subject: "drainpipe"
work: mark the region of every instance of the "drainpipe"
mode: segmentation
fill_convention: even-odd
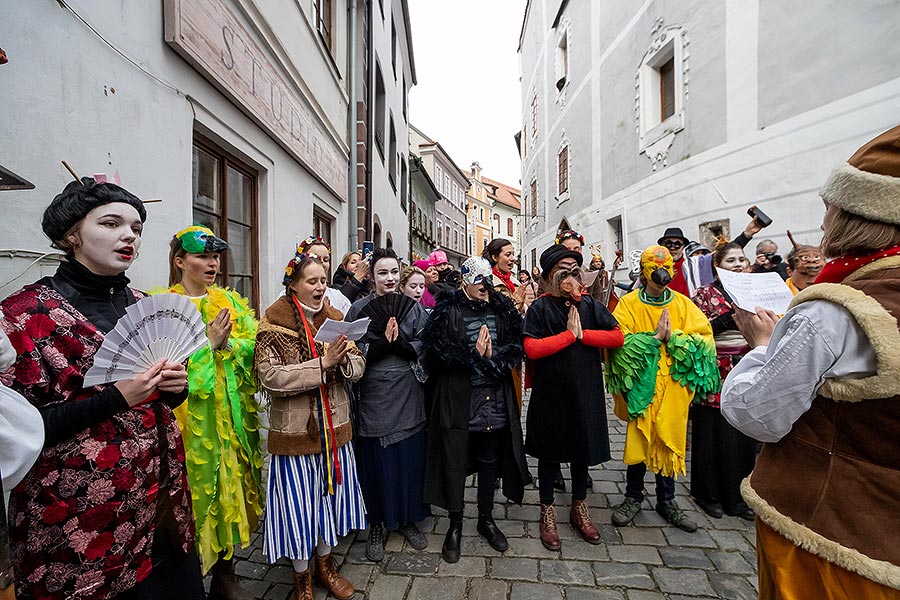
[[[350,82],[348,115],[349,127],[349,144],[350,152],[348,186],[348,252],[357,249],[359,245],[358,238],[358,228],[357,171],[358,166],[357,161],[357,79],[356,75],[357,69],[357,0],[350,0],[349,15],[349,61],[348,74]]]

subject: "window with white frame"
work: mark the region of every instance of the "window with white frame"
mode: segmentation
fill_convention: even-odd
[[[451,193],[451,182],[449,174],[445,173],[444,176],[444,192],[448,199],[450,199]]]
[[[442,192],[442,188],[443,174],[442,170],[440,166],[435,165],[435,173],[434,180],[435,186],[438,192]]]
[[[558,196],[560,200],[564,197],[568,197],[569,191],[569,146],[566,142],[559,151],[557,158],[558,192]]]
[[[514,228],[513,219],[508,217],[507,220],[507,235],[511,237],[514,235]]]
[[[640,151],[648,154],[655,163],[661,160],[665,165],[666,154],[675,134],[684,128],[684,106],[687,95],[688,71],[685,33],[681,27],[664,27],[660,20],[653,30],[655,36],[641,62],[636,78],[637,93],[635,110],[639,123]]]
[[[568,83],[569,79],[569,26],[568,21],[559,26],[558,31],[555,55],[555,85],[557,92],[562,92]]]
[[[538,101],[536,93],[532,96],[531,107],[531,119],[532,137],[536,139],[537,133],[537,125]]]
[[[532,217],[536,217],[538,214],[538,200],[537,183],[536,179],[533,179],[530,185],[530,191],[531,213]]]

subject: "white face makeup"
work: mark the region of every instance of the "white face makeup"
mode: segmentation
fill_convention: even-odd
[[[323,304],[327,283],[324,268],[320,263],[312,262],[305,266],[299,279],[291,284],[290,288],[301,303],[313,309],[319,309]]]
[[[373,269],[376,288],[375,289],[376,294],[380,296],[389,293],[397,292],[400,270],[398,260],[391,258],[382,258],[375,263]]]
[[[424,293],[425,287],[425,277],[417,273],[410,276],[405,285],[401,287],[401,292],[405,295],[413,299],[418,302],[420,301]]]
[[[76,260],[97,275],[110,276],[119,274],[127,270],[136,257],[140,247],[143,227],[138,211],[130,204],[122,202],[115,202],[99,206],[91,210],[80,222],[77,232],[67,240],[74,245],[73,255]]]

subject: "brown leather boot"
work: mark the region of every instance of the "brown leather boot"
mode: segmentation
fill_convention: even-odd
[[[219,558],[215,564],[211,567],[212,579],[210,587],[210,594],[213,598],[217,596],[226,600],[254,600],[255,598],[251,592],[241,586],[235,576],[233,559],[227,559]]]
[[[355,595],[355,590],[350,582],[340,575],[337,569],[336,563],[332,553],[322,556],[315,555],[315,563],[316,567],[315,576],[316,581],[329,590],[331,594],[340,600],[348,600]]]
[[[587,504],[585,500],[573,500],[570,515],[570,523],[582,537],[586,541],[592,544],[600,544],[602,541],[599,531],[593,523],[590,516]]]
[[[540,504],[540,539],[545,548],[549,550],[555,551],[559,550],[561,546],[557,528],[557,519],[554,505],[550,505]]]
[[[312,574],[311,569],[307,568],[307,570],[301,573],[293,572],[294,586],[294,593],[291,600],[314,600],[314,596],[312,582]]]

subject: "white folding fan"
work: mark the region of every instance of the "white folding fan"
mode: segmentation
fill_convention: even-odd
[[[131,378],[145,371],[158,361],[164,358],[173,363],[181,363],[207,343],[206,328],[201,315],[193,303],[184,296],[176,294],[161,294],[144,298],[127,308],[125,313],[107,335],[94,357],[94,364],[87,372],[84,379],[84,388]]]

